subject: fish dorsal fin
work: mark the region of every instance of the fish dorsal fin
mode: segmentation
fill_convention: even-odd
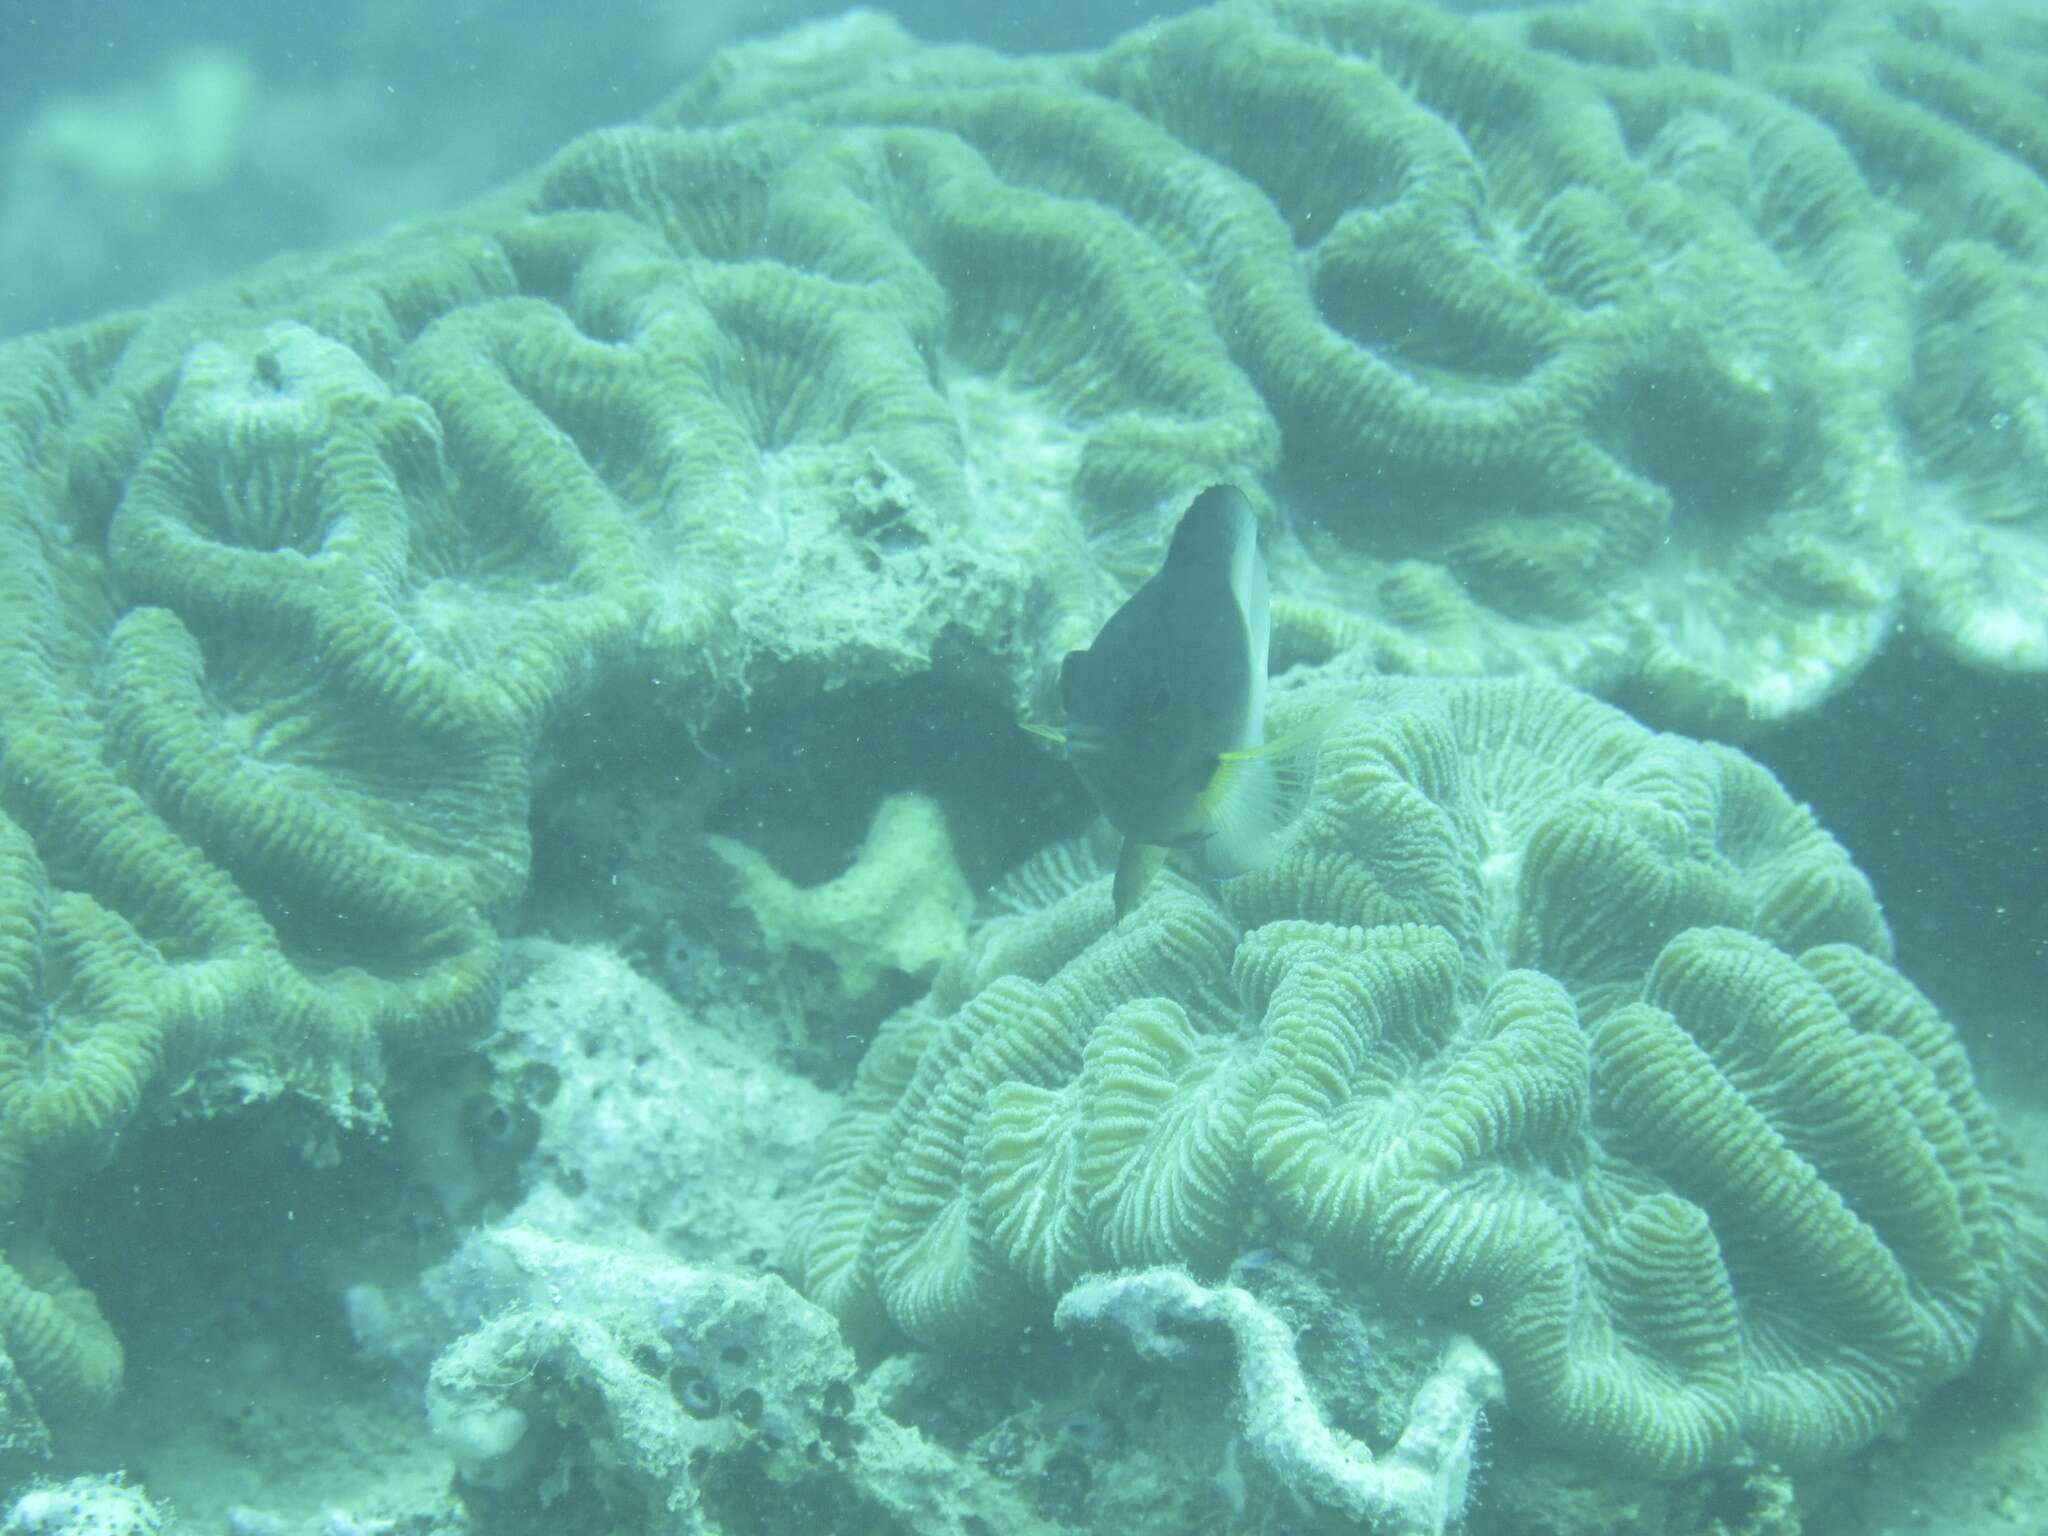
[[[1305,810],[1313,784],[1317,757],[1324,735],[1341,710],[1334,708],[1319,713],[1303,725],[1271,741],[1239,751],[1223,754],[1202,798],[1201,821],[1212,830],[1201,844],[1204,867],[1213,877],[1224,878],[1254,869],[1272,857],[1281,835]]]
[[[1115,921],[1118,925],[1136,907],[1144,892],[1166,862],[1170,850],[1162,846],[1139,842],[1126,838],[1122,845],[1113,882],[1113,898]]]

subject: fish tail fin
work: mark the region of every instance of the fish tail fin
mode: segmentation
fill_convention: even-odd
[[[1318,755],[1325,734],[1342,709],[1334,708],[1317,713],[1301,726],[1267,742],[1242,751],[1223,754],[1205,797],[1204,823],[1211,830],[1201,845],[1204,866],[1213,877],[1224,878],[1248,872],[1268,862],[1277,851],[1282,835],[1306,809],[1313,786]]]

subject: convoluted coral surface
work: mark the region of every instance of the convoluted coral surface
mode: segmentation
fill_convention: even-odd
[[[2024,1237],[2010,1161],[1950,1028],[1887,960],[1891,943],[1867,886],[1836,844],[1759,767],[1732,750],[1649,733],[1612,709],[1548,684],[1385,682],[1360,693],[1324,751],[1311,810],[1285,857],[1208,895],[1175,882],[1112,928],[1107,885],[1073,849],[1056,852],[1014,887],[1022,910],[988,923],[923,1004],[888,1025],[828,1146],[798,1247],[807,1288],[853,1323],[955,1348],[1032,1321],[1088,1270],[1177,1262],[1212,1271],[1275,1231],[1308,1238],[1326,1261],[1457,1318],[1500,1358],[1518,1414],[1574,1448],[1668,1475],[1756,1454],[1799,1461],[1846,1451],[1983,1352],[2039,1327],[2026,1310],[2044,1258]]]
[[[532,761],[551,729],[596,688],[625,689],[699,724],[770,684],[794,692],[950,671],[1008,710],[1156,563],[1165,527],[1191,490],[1235,476],[1259,499],[1283,601],[1278,653],[1404,670],[1541,672],[1625,696],[1656,719],[1738,725],[1809,707],[1855,672],[1902,612],[1974,660],[2039,666],[2038,348],[2030,348],[2041,182],[1958,35],[1848,34],[1771,67],[1564,32],[1497,35],[1419,7],[1295,0],[1208,10],[1091,56],[1049,61],[920,46],[872,15],[729,56],[650,121],[593,136],[466,213],[333,256],[285,261],[184,301],[0,348],[0,1342],[23,1380],[8,1400],[90,1412],[119,1380],[119,1346],[39,1231],[47,1201],[148,1121],[285,1095],[369,1123],[390,1065],[460,1047],[487,1026],[497,993],[496,931],[528,877]],[[1137,1186],[1098,1215],[1130,1250],[1228,1247],[1227,1199],[1189,1196],[1167,1229]],[[1096,1074],[1140,1110],[1147,1071],[1206,1071],[1175,1016],[1139,1009]],[[1008,1235],[1020,1284],[1065,1274],[1071,1235],[1021,1207]],[[1558,997],[1537,987],[1487,1005],[1541,1037]],[[1583,1024],[1605,985],[1627,993],[1653,956],[1633,954],[1571,995]],[[1022,1134],[989,1152],[1021,1190],[1039,1175]],[[1969,238],[1948,239],[1942,190],[1966,184]],[[1338,921],[1443,923],[1391,900]],[[1098,1170],[1142,1164],[1110,1139],[1076,1150]],[[1020,1087],[1001,1124],[1035,1125],[1040,1106]],[[1249,996],[1187,959],[1224,1009]],[[1724,1444],[1731,1411],[1712,1410],[1699,1443]]]
[[[1708,9],[1648,16],[1621,8],[1558,9],[1512,25],[1532,45],[1582,66],[1631,141],[1660,150],[1675,180],[1711,197],[1747,179],[1749,205],[1780,247],[1820,254],[1834,268],[1826,293],[1840,323],[1838,356],[1859,383],[1881,395],[1890,425],[1863,450],[1893,460],[1902,515],[1892,522],[1893,568],[1911,626],[1972,666],[2037,673],[2048,665],[2048,417],[2043,405],[2048,377],[2048,160],[2041,132],[2048,30],[2022,7],[1967,15],[1928,8],[1890,12],[1839,5],[1793,23],[1761,6],[1736,23]]]
[[[1273,0],[1198,12],[1065,68],[925,51],[873,24],[850,24],[843,47],[780,62],[739,55],[673,102],[665,119],[707,129],[779,112],[877,146],[888,182],[931,187],[895,230],[951,286],[988,295],[953,315],[948,348],[1007,354],[1007,375],[1085,391],[1074,487],[1098,548],[1130,531],[1130,491],[1225,470],[1264,485],[1281,512],[1282,649],[1309,655],[1351,646],[1405,670],[1544,670],[1628,700],[1660,722],[1728,729],[1807,710],[1859,670],[1901,617],[1974,665],[2037,670],[2048,663],[2048,551],[2038,469],[2043,374],[2037,337],[2048,199],[2027,115],[2040,113],[2038,31],[1977,29],[1953,16],[1761,28],[1751,37],[1714,12],[1561,9],[1484,28],[1420,5]],[[1156,328],[1136,327],[1125,306],[1142,294]],[[1108,366],[1073,374],[1067,362],[1105,351]]]

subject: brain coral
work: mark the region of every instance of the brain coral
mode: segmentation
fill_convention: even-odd
[[[1090,56],[1039,61],[920,46],[872,15],[730,55],[648,121],[591,136],[471,210],[132,315],[0,346],[0,1223],[0,1343],[38,1400],[103,1401],[119,1351],[38,1232],[49,1195],[110,1158],[137,1122],[292,1093],[345,1118],[371,1118],[389,1065],[473,1038],[496,998],[496,930],[527,879],[533,760],[591,690],[661,691],[679,721],[716,721],[763,685],[802,690],[951,672],[1016,706],[1156,561],[1167,520],[1192,488],[1231,475],[1253,487],[1271,526],[1283,656],[1337,655],[1398,670],[1542,672],[1625,693],[1657,719],[1731,724],[1806,708],[1854,672],[1889,628],[1910,565],[1914,614],[1972,654],[2029,665],[2021,614],[2039,535],[2029,382],[2036,168],[2000,148],[2017,101],[1976,91],[1963,64],[1906,86],[1887,44],[1787,65],[1784,77],[1505,35],[1410,5],[1290,0],[1207,10]],[[1114,1181],[1094,1225],[1130,1251],[1228,1244],[1217,1200],[1162,1228],[1130,1145],[1158,1074],[1210,1084],[1214,1113],[1186,1121],[1188,1158],[1203,1166],[1246,1098],[1192,1025],[1141,1007],[1098,1052],[1091,1081],[1131,1119],[1067,1151]],[[1009,1278],[1065,1272],[1072,1212],[1019,1208]],[[1628,990],[1628,926],[1578,934],[1560,920],[1553,942],[1613,969],[1571,984]],[[1688,865],[1645,899],[1713,904],[1740,884]],[[1972,240],[1938,240],[1950,170],[1971,172]],[[1983,401],[2009,416],[2008,449],[1943,422]],[[989,1149],[1021,1191],[1050,1175],[1014,1137]],[[1417,920],[1393,889],[1341,915],[1356,924]],[[1564,871],[1584,849],[1530,845]],[[1022,1087],[1007,1124],[1035,1123]]]
[[[875,22],[849,23],[833,47],[787,59],[738,57],[674,99],[660,120],[706,130],[778,113],[886,146],[895,171],[931,187],[896,230],[956,294],[988,281],[955,321],[952,345],[1011,351],[1008,377],[1048,379],[1114,331],[1115,370],[1069,383],[1090,396],[1066,442],[1088,530],[1109,554],[1129,544],[1129,491],[1162,479],[1161,451],[1261,483],[1282,514],[1273,536],[1281,652],[1312,657],[1361,646],[1386,670],[1544,671],[1626,699],[1651,719],[1726,730],[1808,709],[1858,670],[1903,615],[1979,664],[2041,668],[2048,565],[2032,449],[2042,382],[2034,324],[2047,188],[2019,130],[2030,97],[1946,46],[1837,27],[1805,40],[1799,62],[1735,56],[1725,19],[1570,8],[1488,28],[1423,6],[1350,0],[1268,0],[1202,10],[1062,67],[923,50]],[[1165,381],[1164,362],[1123,340],[1115,293],[1161,280],[1158,316],[1178,331],[1171,377],[1204,381],[1200,413],[1171,424],[1138,378]],[[987,241],[1072,276],[1048,302]],[[970,424],[995,403],[985,392],[955,394]],[[953,198],[977,204],[968,238]]]
[[[796,1251],[808,1290],[861,1327],[891,1324],[928,1346],[966,1346],[1040,1317],[1059,1291],[1089,1270],[1177,1261],[1212,1270],[1277,1228],[1309,1239],[1328,1262],[1452,1316],[1499,1356],[1520,1415],[1578,1450],[1670,1475],[1744,1455],[1804,1460],[1846,1451],[2029,1319],[2043,1258],[2023,1237],[2012,1166],[1951,1030],[1886,959],[1891,942],[1867,885],[1840,849],[1763,769],[1733,750],[1652,733],[1610,708],[1550,684],[1382,681],[1358,694],[1322,753],[1311,810],[1283,859],[1207,895],[1172,881],[1119,928],[1086,856],[1060,848],[1013,887],[1018,910],[987,922],[923,1004],[894,1018],[872,1048],[800,1221]]]
[[[2035,672],[2048,666],[2048,152],[2040,126],[2048,107],[2048,28],[2024,7],[1959,10],[1821,5],[1788,26],[1759,7],[1739,32],[1712,11],[1675,8],[1653,16],[1614,6],[1538,13],[1511,23],[1528,43],[1575,63],[1613,109],[1631,141],[1684,144],[1694,180],[1766,176],[1809,184],[1804,197],[1782,201],[1771,217],[1797,216],[1841,252],[1877,241],[1887,248],[1840,270],[1846,360],[1885,379],[1898,434],[1869,446],[1899,455],[1905,508],[1895,533],[1905,612],[1916,629],[1972,665]]]

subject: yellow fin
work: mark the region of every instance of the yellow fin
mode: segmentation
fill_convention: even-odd
[[[1167,859],[1170,850],[1163,846],[1137,842],[1126,838],[1122,845],[1113,882],[1114,921],[1118,924],[1135,908],[1147,888]]]
[[[1220,760],[1226,763],[1248,761],[1276,757],[1298,759],[1304,748],[1310,749],[1307,766],[1312,770],[1314,762],[1313,749],[1319,745],[1331,726],[1345,712],[1346,704],[1339,702],[1324,706],[1294,729],[1278,737],[1247,748],[1220,754]]]
[[[1206,835],[1201,846],[1204,866],[1212,876],[1223,878],[1248,872],[1268,861],[1277,850],[1280,835],[1305,810],[1313,784],[1318,751],[1325,733],[1342,711],[1341,704],[1318,712],[1302,725],[1266,743],[1220,755],[1217,769],[1202,795],[1196,816]]]
[[[1066,734],[1054,728],[1027,721],[1019,721],[1019,728],[1029,733],[1056,744],[1064,745],[1067,740]]]

